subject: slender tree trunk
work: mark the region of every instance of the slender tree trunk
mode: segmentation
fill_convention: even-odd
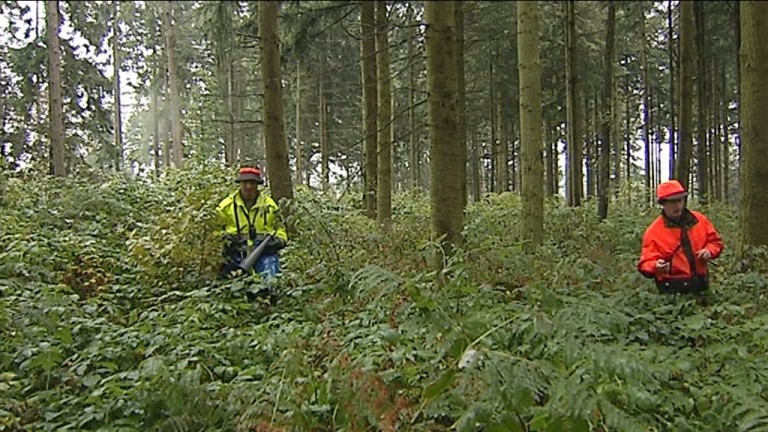
[[[234,99],[235,95],[234,72],[234,65],[231,58],[226,58],[226,99],[227,121],[227,138],[226,149],[227,155],[225,159],[230,164],[236,164],[239,158],[236,140],[235,123],[235,104]]]
[[[599,173],[598,194],[599,198],[598,207],[598,217],[602,220],[607,218],[608,210],[610,187],[610,170],[611,142],[613,111],[612,107],[614,54],[615,7],[615,2],[608,2],[608,16],[606,26],[606,46],[604,62],[604,69],[603,112],[601,128],[602,132],[601,140],[601,150],[599,156]]]
[[[459,84],[457,56],[455,2],[426,1],[425,5],[426,29],[426,42],[428,105],[432,164],[431,177],[431,216],[434,235],[440,238],[445,256],[451,256],[461,240],[463,217],[461,190],[461,179],[455,174],[460,171],[465,158],[458,134],[460,130],[459,105]],[[442,254],[437,254],[434,265],[438,271],[443,268],[445,261]]]
[[[712,73],[710,100],[711,120],[712,127],[710,128],[711,134],[711,141],[712,158],[710,166],[712,167],[711,184],[712,197],[717,201],[722,201],[722,169],[723,165],[722,156],[722,146],[721,119],[722,91],[719,84],[721,76],[718,73],[716,81],[715,74],[715,69],[721,73],[721,68],[717,68],[717,63],[716,57],[713,51],[713,55],[711,59]]]
[[[551,196],[555,196],[558,192],[558,187],[556,177],[556,168],[557,152],[553,138],[552,138],[550,121],[545,115],[545,119],[543,123],[543,140],[546,152],[546,173],[545,171],[547,192]],[[521,131],[521,139],[522,137],[522,129]],[[521,144],[521,151],[522,149],[522,142]]]
[[[591,197],[595,196],[595,185],[593,179],[594,173],[593,160],[594,160],[593,156],[595,145],[593,129],[595,124],[592,120],[592,111],[594,111],[590,105],[585,93],[583,102],[585,125],[584,158],[586,187],[585,196],[587,197]]]
[[[472,179],[473,191],[472,195],[475,202],[479,201],[481,196],[481,188],[482,180],[480,170],[480,161],[478,147],[477,138],[475,133],[472,134],[471,146],[472,156],[471,155],[472,173]]]
[[[538,2],[531,1],[517,3],[518,35],[517,45],[519,64],[521,148],[522,190],[522,228],[525,250],[532,253],[541,243],[543,236],[543,187],[541,114],[541,65],[539,55],[539,19]]]
[[[296,63],[296,107],[295,142],[295,147],[294,151],[296,163],[296,167],[295,180],[298,185],[302,183],[304,167],[304,158],[302,150],[303,145],[302,141],[303,125],[303,119],[301,115],[303,98],[302,100],[302,83],[301,79],[302,73],[302,67],[300,58],[297,56]]]
[[[466,124],[465,99],[466,94],[465,90],[464,45],[464,3],[461,1],[455,1],[455,26],[456,59],[458,72],[458,105],[459,127],[458,135],[462,150],[463,160],[459,174],[461,182],[462,209],[466,208],[468,195],[467,192],[467,162],[466,158],[467,152]]]
[[[508,163],[509,157],[508,152],[509,144],[506,135],[506,122],[504,118],[502,107],[504,99],[502,95],[498,95],[496,99],[496,122],[497,130],[496,135],[497,139],[496,168],[496,182],[495,190],[502,193],[508,190]]]
[[[742,69],[741,61],[738,61],[736,71],[736,99],[735,103],[736,107],[736,113],[734,137],[737,150],[737,157],[740,167],[741,165],[742,157],[741,142],[742,138],[741,129],[741,125],[742,121],[741,116],[741,96],[742,92],[741,85],[742,81],[741,77]],[[736,37],[735,50],[739,59],[741,58],[741,51],[742,47],[741,43],[742,35],[742,31],[740,17],[741,2],[738,0],[735,4]]]
[[[378,159],[377,138],[377,125],[378,107],[377,82],[376,45],[375,3],[371,1],[364,1],[359,3],[361,8],[361,28],[362,38],[361,45],[362,67],[363,97],[363,115],[365,142],[364,195],[364,200],[367,216],[372,219],[376,219],[377,203]]]
[[[723,162],[722,175],[722,191],[723,201],[727,203],[731,203],[730,196],[729,185],[730,163],[730,148],[729,125],[729,119],[728,104],[725,98],[726,92],[726,75],[724,65],[721,65],[721,82],[722,96],[721,104],[722,136],[723,140],[722,153]]]
[[[156,75],[152,85],[152,114],[153,136],[153,146],[154,166],[155,178],[159,177],[161,169],[160,152],[160,129],[159,125],[158,94],[160,90],[159,79]]]
[[[706,29],[704,2],[694,2],[695,35],[696,43],[695,54],[697,61],[696,72],[694,76],[697,86],[697,116],[698,124],[696,129],[697,133],[697,172],[698,194],[701,203],[706,205],[710,193],[709,189],[708,172],[707,138],[708,132],[708,115],[707,111],[708,103],[707,84],[709,79],[705,33]]]
[[[175,24],[173,23],[172,2],[166,1],[165,25],[166,37],[165,41],[168,65],[168,73],[169,79],[168,83],[170,100],[170,114],[173,145],[173,157],[174,165],[178,168],[183,167],[183,153],[181,116],[177,63],[175,49]]]
[[[377,222],[383,230],[389,231],[391,227],[392,210],[391,206],[392,184],[392,128],[391,124],[392,118],[391,80],[389,58],[388,23],[386,1],[376,1],[376,43],[378,78],[378,135],[377,139],[378,151],[377,206]]]
[[[681,15],[680,42],[681,46],[679,80],[680,85],[679,112],[680,125],[679,130],[679,150],[675,170],[675,177],[688,189],[690,173],[690,162],[692,153],[693,87],[693,75],[695,67],[695,35],[694,2],[681,2]]]
[[[328,192],[330,185],[330,150],[328,140],[328,118],[327,114],[328,110],[325,88],[325,62],[321,60],[321,72],[318,76],[318,98],[319,102],[318,107],[320,141],[322,190]]]
[[[641,34],[643,46],[642,51],[643,91],[643,134],[644,144],[645,174],[644,178],[645,194],[645,202],[653,204],[652,179],[653,175],[652,164],[651,117],[652,106],[650,100],[650,74],[648,62],[648,45],[647,41],[645,13],[641,10]]]
[[[415,105],[416,99],[416,74],[418,73],[415,61],[411,60],[409,67],[409,88],[408,92],[409,110],[409,133],[410,155],[409,161],[411,178],[411,185],[412,189],[417,190],[421,188],[421,169],[420,165],[421,161],[421,151],[419,143],[418,124],[416,116],[416,109]],[[415,34],[413,40],[409,42],[409,58],[414,59],[416,45]]]
[[[122,122],[120,68],[122,61],[118,47],[119,37],[119,13],[120,3],[116,1],[113,2],[114,10],[114,15],[112,25],[113,42],[112,47],[114,63],[113,68],[114,80],[115,108],[114,127],[115,131],[114,154],[112,156],[115,171],[119,171],[121,163],[123,146],[122,139]]]
[[[580,206],[583,193],[583,176],[582,172],[583,156],[582,152],[583,142],[583,134],[581,126],[581,116],[579,78],[577,62],[578,57],[577,48],[575,20],[575,1],[569,0],[565,2],[567,26],[566,37],[566,75],[568,150],[567,202],[571,206]]]
[[[491,175],[490,190],[493,192],[499,192],[497,179],[498,175],[498,144],[497,125],[498,121],[496,107],[496,80],[494,71],[497,54],[490,56],[489,71],[489,95],[491,131],[491,152],[490,165]],[[497,51],[495,45],[496,43],[494,38],[494,53]]]
[[[35,84],[36,89],[39,93],[35,96],[35,110],[34,121],[36,136],[35,148],[37,149],[40,157],[44,159],[46,154],[52,155],[48,162],[49,168],[49,172],[53,173],[52,152],[45,139],[47,132],[51,125],[44,108],[45,104],[49,101],[49,94],[43,91],[43,82],[45,79],[44,73],[35,72]],[[38,48],[44,46],[40,35],[41,21],[48,20],[46,11],[48,7],[48,1],[42,4],[44,17],[40,18],[40,3],[36,1],[34,6],[35,16],[35,44]],[[22,140],[14,140],[13,149],[14,160],[18,167],[19,158],[24,150]],[[50,33],[45,34],[50,38]]]
[[[668,43],[669,80],[670,81],[669,102],[669,115],[670,119],[669,128],[669,179],[676,178],[675,168],[677,148],[676,141],[677,129],[676,131],[675,80],[677,69],[677,64],[674,53],[675,42],[673,20],[673,14],[674,8],[673,1],[669,0],[667,5]]]
[[[632,114],[630,108],[633,102],[632,100],[628,73],[624,78],[625,82],[624,84],[626,91],[626,95],[624,107],[625,109],[625,128],[624,126],[625,134],[625,146],[624,150],[625,164],[625,183],[627,191],[629,191],[631,184],[631,166],[632,168],[631,160],[632,152],[631,143],[632,137],[631,132],[631,126]],[[631,203],[631,194],[627,193],[626,197],[628,203]]]
[[[277,19],[278,11],[278,1],[261,1],[258,5],[261,71],[264,99],[264,134],[266,146],[266,159],[270,183],[270,188],[273,198],[279,202],[282,198],[293,199],[293,190],[284,127],[282,103],[281,69]],[[283,213],[288,214],[291,210],[286,206],[282,206]]]
[[[63,106],[61,84],[61,52],[59,35],[60,19],[58,0],[46,1],[47,9],[48,41],[49,63],[49,109],[51,134],[52,174],[57,177],[64,177],[66,173],[63,114]]]

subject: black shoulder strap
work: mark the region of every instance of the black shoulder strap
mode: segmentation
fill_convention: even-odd
[[[690,240],[688,234],[688,228],[686,224],[681,227],[681,241],[682,247],[689,262],[691,274],[691,277],[694,278],[697,276],[696,261]]]

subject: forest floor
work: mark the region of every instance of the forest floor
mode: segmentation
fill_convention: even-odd
[[[298,188],[289,224],[295,229],[281,259],[284,273],[275,284],[283,295],[276,305],[248,301],[243,292],[262,282],[246,278],[228,281],[215,280],[221,244],[213,234],[213,208],[234,186],[222,170],[206,168],[191,172],[174,173],[157,182],[124,179],[27,181],[0,174],[0,431],[440,431],[768,431],[768,307],[765,251],[757,250],[739,258],[736,208],[719,204],[702,208],[722,234],[727,249],[712,266],[711,303],[702,306],[692,297],[660,295],[636,270],[642,233],[660,210],[642,203],[641,195],[623,196],[612,202],[609,219],[599,222],[594,202],[570,209],[554,198],[546,202],[545,242],[534,255],[522,252],[519,197],[511,193],[489,196],[467,207],[464,245],[445,263],[445,285],[436,289],[430,263],[437,244],[431,237],[428,194],[406,193],[393,196],[393,231],[381,234],[350,191],[340,200]]]

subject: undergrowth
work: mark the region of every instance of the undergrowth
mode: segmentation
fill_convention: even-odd
[[[712,268],[712,302],[704,307],[691,298],[660,296],[635,269],[642,231],[659,211],[617,200],[607,221],[598,221],[592,201],[574,210],[553,199],[546,201],[545,242],[536,254],[522,253],[519,197],[511,193],[489,196],[466,208],[464,244],[444,269],[449,284],[438,289],[428,264],[437,244],[430,236],[428,196],[417,193],[395,195],[393,231],[382,235],[351,196],[341,200],[297,187],[290,223],[294,232],[282,256],[281,301],[274,306],[247,301],[243,293],[254,280],[218,281],[215,277],[222,243],[213,236],[214,205],[233,188],[231,174],[211,165],[185,172],[172,172],[155,182],[112,176],[97,179],[35,180],[1,176],[0,251],[0,431],[370,431],[698,431],[768,431],[768,382],[765,250],[750,251],[747,259],[736,258],[737,227],[734,208],[717,204],[704,209],[723,234],[727,250]]]

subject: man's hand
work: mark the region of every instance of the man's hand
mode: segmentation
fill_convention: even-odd
[[[664,274],[668,273],[670,270],[670,262],[667,261],[662,259],[660,259],[656,261],[656,269],[657,273]]]
[[[700,260],[705,261],[705,262],[711,259],[711,254],[709,250],[705,248],[702,249],[696,252],[696,257]]]

